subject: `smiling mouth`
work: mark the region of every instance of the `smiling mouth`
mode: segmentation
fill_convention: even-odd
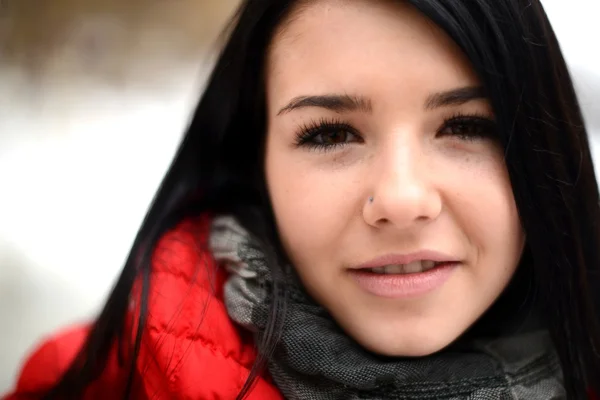
[[[393,264],[380,267],[364,269],[365,272],[369,272],[374,274],[391,275],[396,275],[415,274],[425,272],[431,270],[435,268],[450,263],[448,262],[439,262],[427,260],[420,260],[418,261],[414,261],[407,264]]]

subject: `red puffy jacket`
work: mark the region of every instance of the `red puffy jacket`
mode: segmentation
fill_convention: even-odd
[[[210,220],[205,216],[198,220],[184,222],[160,240],[153,256],[153,271],[149,302],[149,315],[137,363],[137,371],[142,383],[135,386],[134,399],[234,399],[245,382],[256,356],[251,338],[239,330],[229,318],[223,302],[222,286],[226,277],[223,269],[218,268],[209,252],[199,250],[200,244],[207,240]],[[90,326],[82,326],[69,329],[48,339],[25,362],[14,391],[3,399],[10,400],[30,399],[29,393],[42,391],[56,382],[74,358],[86,336]],[[86,391],[84,399],[111,399],[122,393],[128,370],[119,367],[115,350],[104,372]],[[247,399],[256,400],[282,399],[281,394],[266,377],[260,377]],[[132,316],[136,305],[132,305]]]

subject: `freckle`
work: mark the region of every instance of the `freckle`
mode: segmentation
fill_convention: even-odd
[[[341,168],[345,167],[346,163],[346,161],[344,157],[340,155],[336,155],[333,159],[333,163],[337,168]]]

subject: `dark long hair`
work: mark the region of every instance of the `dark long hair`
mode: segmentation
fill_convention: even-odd
[[[597,315],[600,259],[599,198],[586,131],[571,79],[556,38],[539,0],[407,0],[447,33],[464,51],[487,91],[499,125],[500,137],[515,198],[527,239],[526,253],[530,259],[535,292],[542,305],[540,312],[549,329],[561,362],[567,394],[574,399],[586,398],[586,389],[600,390],[600,334]],[[76,360],[48,397],[78,397],[89,383],[105,368],[110,348],[116,343],[130,350],[126,368],[131,368],[130,381],[125,398],[129,396],[136,358],[145,322],[150,274],[150,256],[158,238],[184,218],[206,212],[227,212],[236,215],[247,228],[273,251],[273,260],[282,256],[265,187],[263,171],[263,146],[266,128],[264,82],[265,55],[276,29],[300,5],[298,0],[245,0],[227,30],[228,38],[180,147],[141,227],[121,275]],[[245,395],[276,344],[285,311],[285,297],[278,295],[272,304],[264,342],[258,344],[259,357],[240,398]],[[127,340],[133,334],[127,331],[126,313],[135,280],[141,280],[141,310],[133,343]],[[272,270],[278,274],[278,262],[272,262]]]

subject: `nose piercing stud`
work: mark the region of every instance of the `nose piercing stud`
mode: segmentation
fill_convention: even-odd
[[[371,195],[369,198],[369,203],[373,203],[374,199],[373,195],[372,197]]]

